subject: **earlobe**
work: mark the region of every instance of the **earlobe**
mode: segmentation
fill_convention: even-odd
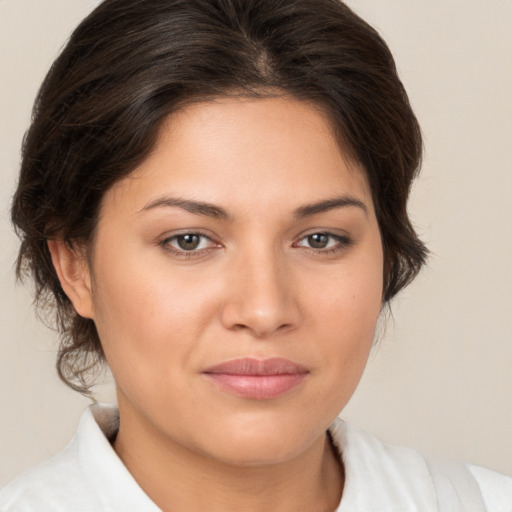
[[[94,318],[94,312],[92,296],[90,269],[83,249],[79,248],[75,248],[61,239],[48,240],[48,247],[51,254],[53,264],[63,290],[72,303],[77,313],[84,318]]]

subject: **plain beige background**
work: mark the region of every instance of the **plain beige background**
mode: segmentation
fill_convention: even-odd
[[[416,227],[433,252],[427,268],[393,305],[393,315],[356,394],[342,416],[374,433],[387,442],[411,446],[428,453],[452,456],[512,474],[512,93],[512,1],[506,0],[351,0],[347,3],[380,30],[390,45],[424,131],[427,148],[423,172],[411,199],[411,211]],[[45,72],[72,29],[98,1],[92,0],[0,0],[0,479],[1,486],[20,471],[48,457],[67,442],[87,401],[61,384],[53,370],[56,336],[34,318],[29,289],[14,284],[13,266],[18,243],[9,225],[8,210],[17,175],[20,142],[30,117],[31,104]],[[107,399],[113,395],[107,386],[100,389],[100,397]]]

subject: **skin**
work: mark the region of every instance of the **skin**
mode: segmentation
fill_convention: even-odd
[[[365,367],[382,303],[382,244],[368,183],[362,169],[341,151],[326,116],[312,105],[283,96],[265,99],[226,98],[188,106],[167,120],[152,154],[130,175],[105,193],[90,261],[57,239],[49,245],[62,284],[79,314],[94,320],[117,385],[121,424],[114,448],[147,494],[164,510],[255,511],[334,510],[340,501],[343,484],[343,470],[325,431],[351,397]],[[293,389],[271,400],[239,397],[216,386],[202,373],[207,367],[240,357],[289,359],[307,368],[307,376]],[[179,247],[185,233],[200,235],[198,248],[186,251]],[[212,204],[226,214],[184,203],[178,206],[176,199]],[[315,232],[329,235],[320,239],[326,247],[313,246]],[[336,198],[336,205],[325,202]]]

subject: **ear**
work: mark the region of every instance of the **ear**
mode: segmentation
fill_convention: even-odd
[[[77,313],[84,318],[94,319],[94,313],[91,284],[91,279],[89,265],[83,248],[76,248],[67,243],[63,239],[48,240],[48,247],[51,254],[53,264],[63,290],[72,303]]]

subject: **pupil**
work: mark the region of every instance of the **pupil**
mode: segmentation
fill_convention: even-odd
[[[183,235],[178,237],[177,241],[180,248],[184,250],[192,250],[196,249],[199,245],[200,241],[200,236],[193,234]]]
[[[327,234],[323,233],[317,233],[312,235],[308,236],[308,242],[311,247],[317,249],[322,249],[326,247],[328,245],[329,237]]]

